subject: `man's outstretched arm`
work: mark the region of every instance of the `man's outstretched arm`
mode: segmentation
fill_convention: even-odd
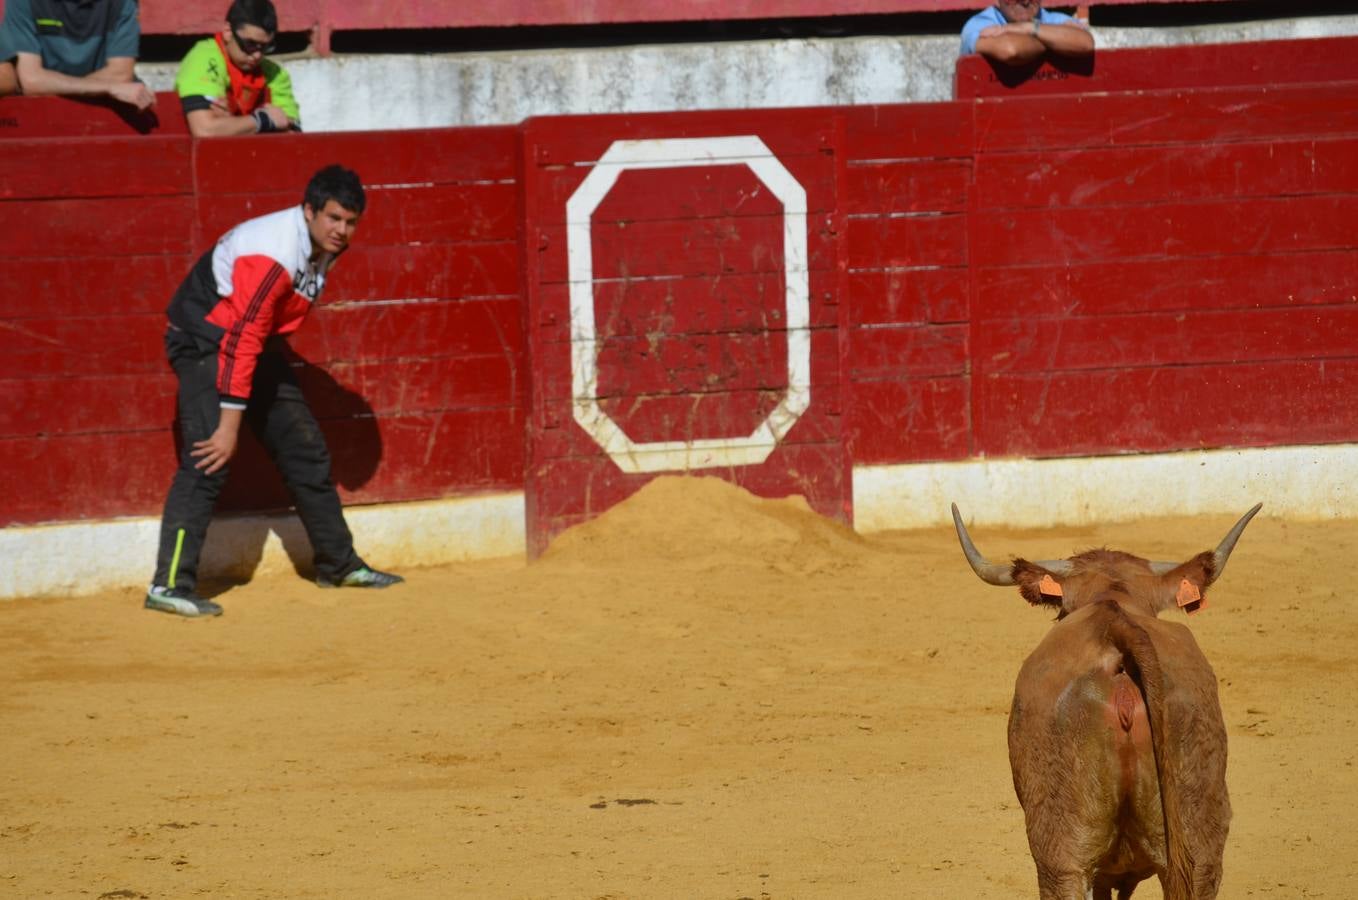
[[[39,54],[20,52],[15,60],[18,80],[24,94],[30,96],[107,96],[143,111],[155,104],[154,94],[144,84],[134,81],[134,59],[129,57],[117,57],[110,59],[105,67],[80,78],[45,68]]]

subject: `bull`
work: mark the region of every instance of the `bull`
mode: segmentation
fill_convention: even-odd
[[[959,541],[974,572],[989,585],[1015,586],[1030,604],[1054,607],[1058,621],[1020,667],[1008,724],[1008,748],[1015,790],[1022,807],[1042,900],[1128,899],[1141,881],[1157,876],[1167,900],[1210,900],[1217,896],[1231,811],[1226,783],[1227,739],[1213,671],[1186,625],[1158,618],[1161,611],[1178,606],[1191,613],[1203,608],[1207,589],[1221,574],[1241,534],[1262,504],[1243,515],[1216,548],[1179,563],[1150,561],[1118,551],[1097,548],[1063,560],[990,562],[978,552],[954,503],[952,512]]]

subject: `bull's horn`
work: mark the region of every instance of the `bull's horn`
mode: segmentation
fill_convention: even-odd
[[[1220,577],[1233,550],[1240,536],[1245,528],[1262,507],[1262,502],[1257,504],[1242,516],[1222,540],[1213,553],[1214,571],[1211,583]],[[1157,575],[1163,575],[1176,568],[1183,563],[1157,561],[1150,563],[1152,571]]]
[[[984,581],[992,585],[1009,586],[1016,583],[1012,575],[1012,566],[988,562],[979,552],[972,541],[960,515],[957,505],[953,502],[951,509],[958,537],[967,560],[975,573]]]

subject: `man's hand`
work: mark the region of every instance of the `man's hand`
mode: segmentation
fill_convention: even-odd
[[[190,455],[197,458],[195,468],[203,470],[206,475],[214,474],[228,463],[235,453],[242,414],[242,410],[222,408],[220,412],[221,417],[217,428],[208,439],[194,442]]]
[[[269,117],[277,131],[284,131],[288,129],[291,122],[287,114],[279,107],[272,105],[266,105],[261,108]]]
[[[154,107],[156,102],[154,93],[144,84],[140,82],[125,82],[111,85],[109,89],[109,96],[118,101],[132,106],[143,112]]]

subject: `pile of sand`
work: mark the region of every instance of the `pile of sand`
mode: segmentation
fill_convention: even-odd
[[[704,571],[757,559],[774,569],[802,574],[843,569],[873,549],[849,527],[814,512],[802,496],[768,500],[716,477],[661,476],[597,518],[563,532],[553,541],[541,559],[550,564],[605,566],[630,565],[650,560],[673,566],[692,562]]]

